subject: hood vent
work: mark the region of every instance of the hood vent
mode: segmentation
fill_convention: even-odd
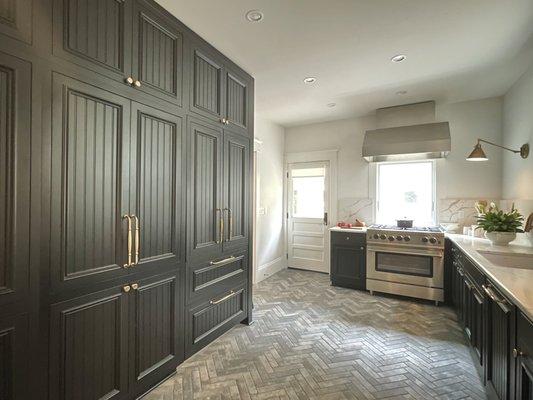
[[[416,104],[382,109],[377,111],[378,126],[389,126],[384,128],[366,131],[363,146],[362,156],[369,162],[417,160],[443,158],[447,156],[451,149],[451,142],[449,122],[427,122],[434,119],[434,102],[428,102]],[[391,127],[391,115],[400,123],[415,122],[412,118],[424,123]],[[429,109],[431,116],[427,117]],[[420,118],[421,114],[425,117]]]

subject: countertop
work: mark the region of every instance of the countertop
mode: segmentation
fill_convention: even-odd
[[[366,227],[358,228],[343,228],[336,226],[329,228],[330,231],[349,233],[366,233],[367,229]]]
[[[533,247],[529,246],[524,246],[512,243],[508,246],[494,246],[486,239],[454,234],[445,235],[454,243],[492,280],[494,284],[526,314],[531,319],[533,319],[533,269],[522,269],[518,268],[504,267],[493,264],[477,251],[493,252],[500,254],[529,254],[533,255]]]

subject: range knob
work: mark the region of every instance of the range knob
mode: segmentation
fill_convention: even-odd
[[[422,237],[421,240],[423,243],[427,243],[429,241],[428,237]]]
[[[381,240],[384,240],[388,237],[384,234],[381,234],[380,237]]]
[[[400,235],[397,235],[396,238],[397,241],[400,241],[404,239],[404,237]]]
[[[409,242],[411,240],[410,236],[404,236],[403,239],[405,242]]]
[[[378,234],[374,234],[373,237],[375,239],[379,239],[379,235]]]
[[[437,243],[437,239],[433,237],[432,237],[429,239],[430,243],[434,244]]]
[[[395,240],[394,236],[390,236],[389,235],[388,240],[392,242],[393,241]]]

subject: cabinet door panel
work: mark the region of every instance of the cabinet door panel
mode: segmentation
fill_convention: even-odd
[[[237,134],[224,130],[224,216],[226,223],[224,226],[224,250],[229,250],[247,245],[249,236],[249,220],[250,168],[250,143],[248,139]]]
[[[54,39],[53,50],[54,54],[63,58],[121,81],[131,74],[131,0],[54,0]]]
[[[226,292],[222,292],[218,296],[196,306],[189,308],[187,315],[186,350],[186,356],[188,357],[206,345],[227,330],[231,328],[234,324],[243,320],[246,315],[247,309],[247,298],[246,291],[243,287]]]
[[[182,105],[183,53],[183,35],[177,28],[177,22],[169,20],[153,10],[149,3],[142,0],[137,0],[135,4],[134,19],[133,47],[134,77],[143,84],[139,89],[168,101],[172,102],[180,106]]]
[[[130,207],[140,219],[140,262],[133,270],[156,273],[166,269],[176,268],[179,263],[184,261],[182,246],[185,235],[182,226],[185,190],[181,190],[185,181],[185,144],[181,118],[143,105],[134,104],[132,116],[132,147],[136,149],[134,158],[130,167],[131,174],[130,185]]]
[[[19,300],[28,292],[29,259],[30,163],[30,148],[31,68],[30,64],[4,54],[0,52],[0,305]]]
[[[0,399],[11,400],[26,398],[27,393],[28,375],[27,376],[29,355],[28,349],[29,345],[28,338],[28,318],[25,314],[20,316],[0,318]]]
[[[0,0],[0,33],[22,41],[29,44],[32,44],[32,26],[33,4],[33,0]]]
[[[366,288],[366,250],[364,246],[350,247],[334,244],[332,245],[331,276],[331,280],[333,285],[353,288],[363,290]]]
[[[205,50],[199,47],[195,47],[192,52],[192,63],[191,71],[192,75],[191,84],[191,110],[218,122],[223,117],[223,67],[221,62],[216,61],[215,57]]]
[[[138,290],[133,291],[134,297],[134,333],[130,342],[132,347],[132,361],[130,365],[133,370],[132,378],[137,386],[148,380],[153,384],[160,380],[183,359],[183,340],[179,310],[178,295],[178,284],[176,276],[164,278],[154,278],[140,282]]]
[[[127,184],[129,177],[129,113],[130,103],[123,98],[55,73],[53,89],[53,105],[52,150],[53,154],[52,209],[51,231],[52,235],[52,286],[69,287],[125,275],[126,253],[126,224],[121,216],[131,213],[128,206],[129,190]]]
[[[249,109],[250,105],[250,97],[252,83],[250,79],[240,76],[234,72],[226,70],[225,75],[225,82],[226,94],[225,98],[226,118],[233,130],[246,134],[249,127],[249,119],[252,114]]]
[[[50,347],[50,391],[49,398],[65,400],[86,399],[122,399],[127,391],[127,294],[121,292],[121,288],[110,289],[51,306]]]
[[[191,119],[189,123],[189,137],[190,147],[189,156],[190,186],[189,215],[189,249],[193,260],[200,259],[204,260],[219,257],[222,251],[222,234],[221,229],[223,215],[221,206],[222,172],[222,131],[207,124]]]

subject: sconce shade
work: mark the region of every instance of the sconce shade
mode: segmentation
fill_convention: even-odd
[[[489,159],[488,158],[482,148],[480,143],[477,143],[474,148],[473,150],[467,158],[467,161],[486,161]]]

